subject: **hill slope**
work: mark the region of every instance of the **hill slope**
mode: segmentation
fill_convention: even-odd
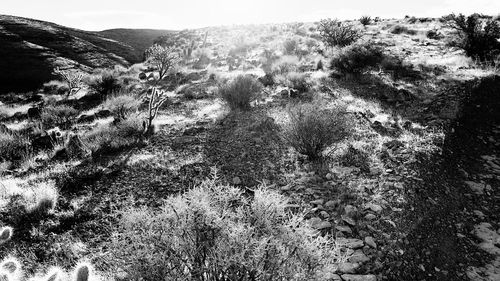
[[[77,67],[83,69],[98,67],[109,67],[117,64],[126,65],[137,62],[141,60],[134,48],[125,44],[102,36],[95,32],[89,32],[62,26],[53,23],[6,15],[0,15],[0,59],[0,95],[11,91],[18,92],[35,90],[45,82],[54,78],[52,71],[55,67]]]
[[[158,37],[166,35],[173,32],[168,30],[144,29],[110,29],[108,30],[101,31],[97,33],[103,36],[117,41],[122,42],[134,48],[136,52],[136,55],[141,56],[146,49],[151,46]]]

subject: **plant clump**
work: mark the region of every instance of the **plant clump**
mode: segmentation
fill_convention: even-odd
[[[239,109],[246,110],[250,109],[251,102],[255,99],[262,88],[262,84],[258,80],[253,77],[249,75],[240,75],[235,78],[229,82],[219,87],[219,93],[222,98],[226,101],[231,109]]]

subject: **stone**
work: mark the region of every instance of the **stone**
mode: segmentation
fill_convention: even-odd
[[[341,276],[344,281],[377,281],[377,279],[375,275],[356,275],[348,274],[344,274]]]
[[[344,207],[344,211],[345,215],[352,218],[353,217],[355,217],[358,211],[357,208],[351,205],[347,205]]]
[[[147,77],[146,73],[142,72],[140,74],[139,72],[138,78],[141,80],[146,80],[147,78]]]
[[[41,116],[41,110],[37,107],[32,107],[34,108],[29,108],[27,112],[27,115],[29,119],[39,119]]]
[[[79,135],[75,134],[71,134],[68,138],[67,142],[65,143],[65,147],[67,151],[69,158],[82,158],[87,156],[91,153],[90,151],[85,145],[79,136]]]
[[[342,216],[342,220],[348,224],[352,226],[355,226],[356,225],[356,221],[352,218],[347,216]]]
[[[333,209],[337,207],[338,203],[337,201],[329,200],[331,201],[327,201],[324,205],[325,208],[328,209]]]
[[[95,113],[95,116],[98,118],[106,118],[111,116],[112,114],[110,110],[104,109],[102,110],[101,110]]]
[[[234,185],[240,185],[242,182],[240,178],[238,177],[234,177],[232,181]]]
[[[486,187],[486,185],[481,183],[477,183],[472,181],[465,181],[464,183],[477,194],[480,195],[484,194],[484,190]]]
[[[341,245],[343,245],[348,248],[353,249],[358,249],[363,247],[364,246],[364,242],[362,240],[354,238],[340,238],[342,239],[337,239],[337,242]]]
[[[373,214],[370,213],[366,215],[365,218],[367,220],[375,220],[377,217]]]
[[[95,121],[96,118],[95,115],[84,115],[86,114],[82,115],[78,118],[77,123],[90,123],[94,121]]]
[[[326,176],[327,181],[328,180],[332,180],[333,179],[333,175],[330,173],[329,172]]]
[[[328,228],[332,228],[330,227],[332,226],[330,222],[324,221],[320,218],[319,217],[315,217],[313,218],[312,218],[308,221],[311,227],[316,228],[314,229],[320,230]]]
[[[369,261],[370,259],[369,257],[365,255],[363,251],[360,248],[353,253],[351,257],[349,257],[349,261],[353,263],[357,263],[361,264]]]
[[[317,200],[311,201],[310,204],[315,205],[323,205],[324,201],[323,199],[319,199]]]
[[[365,209],[370,209],[372,211],[376,213],[380,213],[383,209],[380,205],[371,203],[365,205]]]
[[[352,234],[352,230],[351,229],[349,226],[342,226],[338,225],[334,228],[336,228],[336,230],[341,232],[346,233]]]
[[[345,262],[347,263],[341,263],[338,268],[338,272],[345,273],[355,273],[355,271],[361,266],[357,263],[351,263]]]
[[[375,249],[377,248],[377,246],[373,237],[369,236],[368,236],[364,238],[366,245],[367,245]]]
[[[198,126],[196,127],[191,127],[184,130],[183,135],[186,136],[192,136],[200,133],[204,131],[205,129],[204,127]]]

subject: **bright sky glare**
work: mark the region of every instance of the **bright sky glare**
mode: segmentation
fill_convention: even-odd
[[[316,21],[323,18],[356,19],[363,15],[385,18],[402,18],[406,15],[421,17],[437,17],[454,12],[468,14],[476,12],[492,15],[500,14],[500,0],[412,0],[408,1],[398,0],[242,0],[114,0],[85,0],[81,1],[67,0],[2,0],[0,7],[0,14],[12,15],[33,18],[57,23],[63,25],[80,29],[96,31],[113,28],[135,28],[174,29],[195,28],[208,26],[261,23],[302,22]]]

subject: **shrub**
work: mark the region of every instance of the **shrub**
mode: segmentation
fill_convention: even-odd
[[[363,26],[370,25],[371,23],[371,17],[367,16],[362,16],[359,20],[360,22]]]
[[[353,43],[359,39],[361,35],[353,26],[339,22],[340,21],[329,19],[322,19],[318,24],[318,28],[322,41],[328,46],[333,47],[337,46],[342,47],[347,46]]]
[[[41,121],[44,128],[48,129],[56,126],[67,127],[71,124],[78,114],[79,112],[75,109],[67,105],[50,105],[43,108],[41,112]]]
[[[109,110],[112,114],[116,122],[119,122],[128,118],[129,115],[133,113],[138,111],[139,107],[141,104],[141,100],[137,99],[133,94],[127,93],[118,93],[108,98],[103,104],[102,107]]]
[[[287,55],[292,55],[296,53],[299,47],[298,41],[294,38],[287,38],[283,44],[284,49],[284,53]]]
[[[164,76],[165,76],[169,69],[176,65],[179,59],[179,56],[176,51],[174,47],[164,47],[160,45],[155,44],[146,51],[147,62],[156,68],[159,73],[159,80],[162,80]]]
[[[90,149],[94,157],[110,154],[135,145],[141,139],[144,129],[142,120],[138,118],[130,118],[114,125],[112,124],[102,125],[92,130],[82,137],[82,140],[86,146]]]
[[[69,92],[70,90],[67,84],[61,81],[57,80],[52,80],[43,84],[43,91],[45,94],[54,95],[63,95]]]
[[[336,69],[344,73],[352,73],[356,74],[361,72],[368,67],[372,67],[377,65],[383,60],[384,56],[382,49],[372,43],[368,42],[362,42],[364,43],[359,43],[343,48],[336,56],[332,58],[330,65],[331,69]]]
[[[416,35],[417,33],[417,31],[412,29],[409,29],[408,27],[400,25],[396,25],[391,29],[391,33],[394,34],[399,34],[403,33],[411,35]]]
[[[281,82],[286,86],[290,88],[292,88],[296,90],[300,93],[304,93],[308,91],[311,86],[310,82],[309,81],[308,76],[306,73],[298,72],[289,72],[283,76],[283,80],[285,80]]]
[[[458,32],[459,38],[457,45],[465,51],[467,55],[473,58],[478,59],[481,61],[493,60],[500,52],[500,42],[498,41],[500,37],[500,26],[498,22],[490,19],[482,20],[479,15],[475,14],[466,17],[462,14],[450,16],[451,20],[451,26],[455,28]]]
[[[318,103],[311,103],[294,106],[288,110],[289,121],[284,125],[283,132],[283,137],[286,143],[294,148],[298,152],[307,156],[309,160],[321,160],[323,152],[326,148],[346,138],[350,134],[348,121],[345,109],[337,105],[332,109],[322,109]]]
[[[96,94],[102,98],[104,98],[113,93],[119,91],[123,87],[119,80],[118,76],[111,71],[105,71],[93,79],[89,82],[89,86],[91,91]]]
[[[30,151],[30,144],[27,138],[15,133],[11,132],[2,132],[0,135],[0,162],[5,161],[13,161],[20,162],[24,160],[28,157]]]
[[[443,35],[439,32],[436,30],[428,30],[426,33],[426,37],[430,39],[437,40],[442,39],[443,37]]]
[[[308,225],[302,216],[296,215],[287,211],[288,199],[276,192],[260,187],[255,190],[252,199],[244,195],[242,189],[223,185],[213,176],[184,194],[168,197],[159,212],[145,207],[132,209],[122,212],[119,234],[114,238],[112,247],[116,261],[130,276],[132,280],[326,280],[328,272],[334,272],[338,264],[343,258],[339,247],[330,236],[323,237]]]
[[[283,56],[277,60],[273,63],[270,70],[272,75],[285,74],[289,72],[299,71],[299,58],[296,56]]]
[[[35,217],[42,217],[54,211],[56,206],[59,194],[54,184],[50,183],[42,182],[44,183],[39,183],[36,189],[34,189],[34,193],[32,205],[27,207],[27,213]]]
[[[227,102],[231,109],[241,109],[245,110],[250,108],[250,103],[255,99],[257,95],[261,90],[262,86],[260,82],[253,77],[249,75],[239,75],[231,81],[223,86],[219,87],[219,93],[223,99]]]
[[[360,149],[358,149],[351,145],[349,145],[346,152],[338,158],[341,165],[358,167],[360,170],[365,172],[369,171],[369,157],[368,153]]]

